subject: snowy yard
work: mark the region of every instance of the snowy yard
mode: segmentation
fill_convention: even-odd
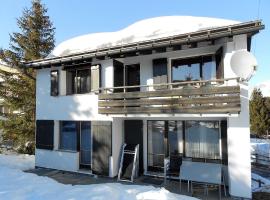
[[[251,153],[256,154],[263,155],[269,157],[270,157],[270,140],[264,139],[258,139],[252,138],[251,141]],[[270,193],[270,180],[262,177],[258,175],[253,173],[252,176],[253,179],[259,180],[264,184],[260,188],[258,182],[254,181],[252,181],[252,191],[255,192],[266,192]],[[266,162],[262,160],[258,160],[258,163],[265,164],[269,165],[269,162]]]
[[[38,176],[34,174],[22,172],[23,170],[32,169],[34,168],[34,156],[24,155],[6,155],[0,154],[0,199],[19,200],[37,200],[48,199],[52,200],[56,199],[59,200],[63,199],[76,200],[90,199],[99,200],[105,199],[116,200],[122,200],[126,199],[131,200],[142,200],[151,199],[168,200],[185,199],[190,200],[196,198],[171,193],[163,188],[156,188],[152,186],[126,185],[118,183],[97,184],[87,185],[78,185],[74,186],[61,184],[50,178],[46,177]],[[252,192],[270,192],[270,180],[264,178],[258,175],[253,173],[252,176],[253,179],[261,180],[264,184],[260,189],[257,182],[252,181]],[[264,141],[252,140],[251,143],[251,151],[257,151],[269,152],[270,148],[270,144]]]
[[[161,188],[157,188],[150,186],[126,185],[118,183],[83,185],[78,185],[74,186],[70,185],[65,185],[57,182],[50,178],[38,176],[34,174],[22,172],[25,170],[34,168],[34,156],[22,155],[0,155],[0,199],[17,200],[40,200],[45,199],[54,200],[81,200],[85,199],[98,200],[108,200],[106,199],[115,200],[150,200],[154,199],[163,200],[179,200],[184,199],[191,200],[195,198],[171,193],[165,189]]]
[[[264,139],[258,139],[252,138],[251,141],[251,152],[253,153],[257,153],[264,154],[270,156],[270,140]]]

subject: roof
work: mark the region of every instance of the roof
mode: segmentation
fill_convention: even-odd
[[[237,21],[213,18],[184,16],[167,16],[148,19],[137,22],[119,31],[114,32],[98,33],[90,34],[77,37],[71,39],[63,42],[56,47],[47,58],[26,63],[26,66],[33,67],[37,67],[66,62],[102,56],[108,56],[121,53],[143,50],[189,43],[226,37],[239,34],[248,33],[252,35],[256,33],[264,27],[259,20],[242,23]]]

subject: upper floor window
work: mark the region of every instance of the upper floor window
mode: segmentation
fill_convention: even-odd
[[[80,94],[87,93],[91,91],[91,74],[90,69],[84,69],[80,70],[76,70],[67,72],[70,73],[71,79],[67,84],[71,84],[71,93],[74,94]]]
[[[100,86],[101,86],[100,71],[101,70],[100,65],[95,65],[91,66],[87,65],[88,66],[81,66],[74,69],[75,68],[68,68],[66,72],[67,76],[66,77],[66,93],[69,94],[82,94],[92,92],[90,91],[96,92],[98,91]]]
[[[54,70],[50,72],[52,73],[50,75],[51,79],[51,96],[57,96],[59,93],[59,72],[58,70]]]
[[[222,49],[217,51],[216,55],[210,55],[194,57],[190,58],[178,59],[172,60],[172,66],[171,64],[172,70],[172,82],[193,81],[205,80],[209,80],[222,79],[223,77],[223,68],[221,56],[222,56]]]

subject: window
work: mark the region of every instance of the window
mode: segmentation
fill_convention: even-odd
[[[55,96],[59,95],[59,71],[57,70],[53,70],[55,71],[51,71],[51,96]]]
[[[158,59],[154,59],[153,62],[153,80],[154,84],[158,84],[167,83],[168,78],[167,77],[167,58],[162,58]],[[168,87],[166,86],[155,86],[154,88],[157,90],[161,89],[165,89]]]
[[[172,60],[172,82],[192,81],[205,80],[212,80],[218,78],[220,78],[216,76],[217,72],[217,67],[215,59],[215,56],[210,55],[206,56],[202,56],[191,58],[180,59]]]
[[[77,139],[78,135],[79,136],[77,123],[74,121],[61,121],[60,124],[60,143],[59,147],[62,151],[63,150],[77,151],[77,146],[78,148],[77,142],[79,142]]]
[[[219,139],[220,141],[219,122],[217,121],[186,121],[185,126],[185,156],[195,158],[219,159],[220,159],[220,148]]]
[[[171,157],[178,156],[183,153],[183,121],[169,121],[148,121],[148,132],[147,136],[148,138],[147,143],[148,153],[147,157],[148,163],[148,170],[153,171],[163,171],[164,165],[164,158],[169,156]]]
[[[54,136],[54,121],[52,120],[37,120],[36,123],[36,148],[38,149],[42,149],[53,150]]]
[[[91,91],[91,69],[89,68],[85,69],[79,69],[68,71],[67,72],[67,94],[80,94],[87,93]]]

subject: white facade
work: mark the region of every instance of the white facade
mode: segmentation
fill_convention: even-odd
[[[50,68],[41,69],[37,70],[36,111],[36,116],[37,120],[54,120],[55,124],[54,135],[54,151],[37,149],[36,152],[36,166],[63,170],[72,171],[79,171],[79,152],[66,152],[58,149],[59,137],[59,121],[63,120],[82,121],[112,121],[112,156],[110,162],[110,177],[117,176],[119,164],[121,146],[124,140],[123,121],[126,119],[139,119],[143,120],[143,133],[144,143],[143,147],[144,163],[144,173],[147,173],[147,162],[145,158],[147,157],[147,120],[167,119],[176,120],[227,120],[228,124],[227,134],[228,152],[228,182],[230,195],[240,197],[251,198],[251,179],[249,128],[248,93],[248,87],[247,83],[241,83],[241,110],[240,114],[174,114],[154,114],[149,116],[145,114],[121,115],[104,115],[98,114],[98,95],[94,93],[84,94],[65,95],[66,85],[65,71],[58,67],[52,68],[60,70],[60,96],[50,96]],[[140,63],[140,85],[149,85],[153,84],[152,60],[156,58],[168,58],[168,71],[170,81],[170,60],[176,58],[183,58],[203,55],[214,54],[222,45],[224,50],[224,78],[235,78],[236,76],[232,71],[230,65],[230,57],[234,51],[242,49],[247,50],[247,39],[245,34],[232,37],[232,41],[226,42],[220,40],[220,42],[210,46],[204,46],[183,50],[130,57],[117,59],[126,65]],[[93,64],[101,64],[101,73],[102,87],[113,87],[113,59],[106,59],[104,60],[96,60]],[[233,85],[238,83],[232,81],[224,84]]]

